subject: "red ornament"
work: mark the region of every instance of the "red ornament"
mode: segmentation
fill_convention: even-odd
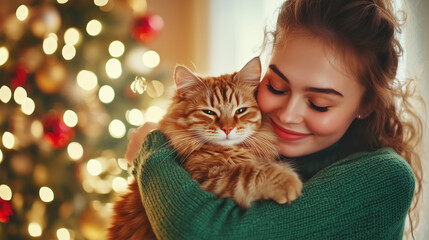
[[[12,207],[9,201],[3,200],[5,199],[0,198],[0,222],[5,223],[9,222],[9,217],[13,215]]]
[[[147,15],[137,17],[134,19],[132,27],[132,37],[141,42],[146,43],[153,41],[160,33],[162,29],[164,24],[163,20],[159,15],[155,14],[145,14]]]
[[[12,89],[16,89],[17,87],[21,87],[26,88],[28,84],[28,77],[29,71],[24,66],[20,65],[18,65],[14,70],[11,76],[11,82],[10,84]]]
[[[61,117],[59,117],[55,115],[50,115],[45,117],[42,121],[43,126],[44,130],[44,139],[49,143],[51,147],[55,149],[59,149],[67,145],[74,137],[74,130],[66,125]]]

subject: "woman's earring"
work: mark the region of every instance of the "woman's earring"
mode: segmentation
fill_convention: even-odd
[[[361,115],[358,115],[357,118],[360,119],[361,119]]]

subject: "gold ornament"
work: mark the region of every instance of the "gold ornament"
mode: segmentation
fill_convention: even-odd
[[[66,79],[67,71],[64,65],[55,58],[48,58],[46,62],[42,68],[38,71],[37,71],[35,75],[36,83],[39,88],[43,93],[50,94],[56,93],[62,86]]]

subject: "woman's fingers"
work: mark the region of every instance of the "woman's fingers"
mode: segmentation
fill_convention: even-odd
[[[131,133],[130,138],[130,142],[128,143],[126,151],[124,156],[130,165],[132,165],[133,159],[135,158],[147,136],[150,132],[158,128],[158,124],[156,123],[150,122],[146,122],[145,124],[141,126]]]

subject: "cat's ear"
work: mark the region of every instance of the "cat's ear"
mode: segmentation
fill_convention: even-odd
[[[178,94],[180,97],[184,97],[189,90],[193,89],[198,85],[203,84],[201,80],[190,70],[184,66],[176,66],[174,73],[174,79],[176,86]]]
[[[259,84],[261,76],[261,65],[260,58],[256,57],[251,60],[235,75],[234,80],[238,82],[243,83],[248,86],[257,87]]]

